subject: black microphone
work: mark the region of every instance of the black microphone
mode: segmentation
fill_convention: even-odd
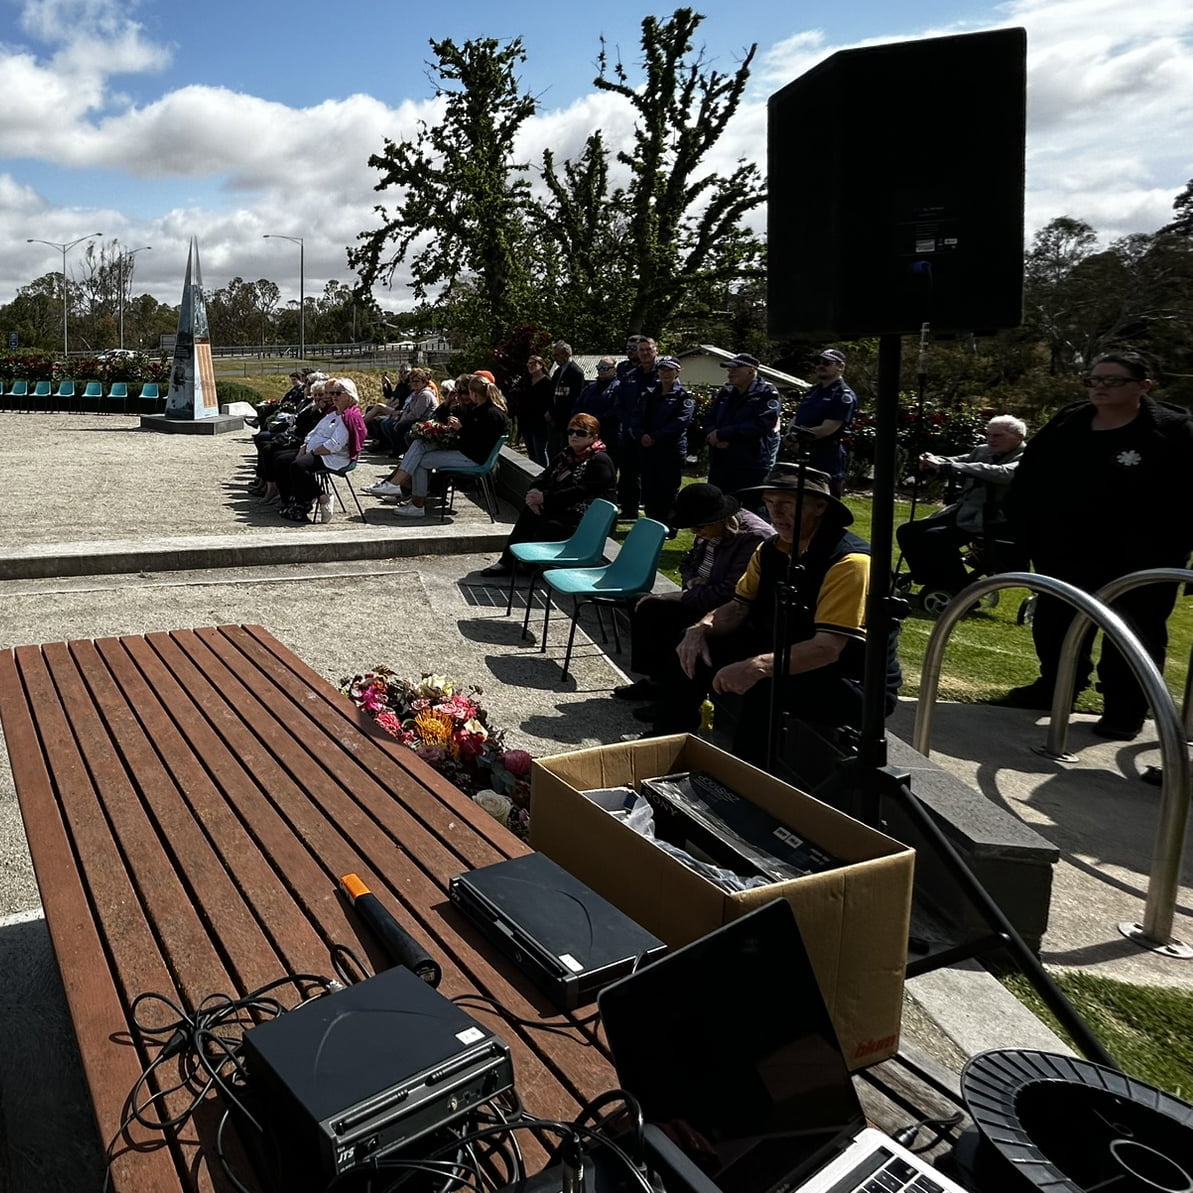
[[[394,965],[405,966],[432,987],[437,987],[441,979],[441,968],[403,928],[355,873],[340,877],[339,888],[381,943]]]

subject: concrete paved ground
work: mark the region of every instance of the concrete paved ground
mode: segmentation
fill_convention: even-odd
[[[475,573],[493,558],[505,531],[466,497],[448,524],[402,522],[363,497],[372,525],[341,517],[327,527],[287,525],[247,495],[251,446],[247,432],[216,437],[156,435],[119,416],[3,415],[0,454],[8,499],[0,533],[0,646],[235,622],[260,622],[331,681],[382,662],[407,675],[436,670],[485,688],[485,702],[513,744],[540,755],[611,741],[640,727],[608,692],[621,678],[617,660],[583,638],[571,680],[558,681],[565,637],[561,619],[545,656],[520,639],[518,621],[504,618],[504,585],[485,582]],[[1153,744],[1104,744],[1079,725],[1070,736],[1077,764],[1050,763],[1030,750],[1045,734],[1033,714],[984,706],[940,705],[935,720],[934,758],[1050,838],[1062,851],[1043,959],[1137,982],[1193,988],[1193,965],[1144,953],[1118,935],[1115,924],[1141,916],[1160,791],[1137,780],[1141,766],[1158,758]],[[5,759],[0,782],[0,1006],[9,1042],[0,1078],[13,1190],[93,1187],[81,1173],[94,1173],[97,1152],[85,1098],[74,1079],[73,1047]],[[1056,1047],[1056,1042],[983,972],[961,967],[911,982],[905,1028],[912,1039],[953,1065],[989,1046]],[[1176,917],[1176,935],[1193,942],[1193,877],[1187,854]],[[891,721],[892,731],[909,740],[914,708],[904,704]],[[367,462],[357,473],[362,482],[376,474]]]

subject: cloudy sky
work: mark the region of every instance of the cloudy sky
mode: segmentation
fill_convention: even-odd
[[[455,0],[427,5],[356,0],[189,0],[0,0],[0,304],[35,277],[61,268],[60,253],[26,238],[63,242],[97,231],[129,248],[152,247],[137,257],[135,289],[177,303],[189,236],[199,236],[205,285],[218,288],[234,276],[275,279],[287,300],[298,297],[298,247],[264,233],[304,237],[307,294],[331,279],[351,280],[344,248],[373,223],[376,175],[366,164],[386,136],[399,140],[436,113],[427,68],[429,38],[522,37],[529,54],[522,78],[542,105],[517,147],[533,162],[548,145],[563,159],[597,126],[614,142],[632,127],[623,104],[591,87],[601,35],[631,62],[643,13],[672,11],[618,0],[573,7],[543,0]],[[749,97],[719,151],[726,167],[739,155],[766,164],[765,107],[769,94],[840,48],[1022,24],[1029,43],[1028,233],[1058,214],[1084,218],[1108,237],[1156,228],[1171,218],[1171,201],[1193,174],[1193,4],[1188,0],[1015,0],[997,5],[975,0],[738,0],[731,6],[719,0],[702,28],[708,55],[720,69],[730,69],[753,41],[759,46]],[[377,296],[388,310],[409,305],[401,284]]]

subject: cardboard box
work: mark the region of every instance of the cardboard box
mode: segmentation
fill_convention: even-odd
[[[682,735],[600,747],[536,760],[533,766],[530,843],[672,947],[679,947],[780,896],[791,903],[849,1065],[855,1070],[893,1055],[898,1046],[913,880],[915,851],[696,737]],[[738,893],[727,893],[681,864],[580,794],[583,790],[627,785],[637,788],[642,779],[704,769],[847,863],[840,868]]]

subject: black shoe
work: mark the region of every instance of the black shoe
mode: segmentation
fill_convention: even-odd
[[[612,692],[613,697],[624,700],[632,701],[639,700],[655,700],[661,692],[662,685],[650,679],[643,679],[633,683],[614,688]]]
[[[479,574],[483,577],[507,577],[512,574],[512,569],[503,563],[499,561],[482,569]]]
[[[660,721],[665,713],[662,706],[656,703],[653,703],[631,710],[631,714],[635,719],[649,724],[653,724]]]
[[[1091,726],[1091,730],[1095,735],[1105,739],[1119,741],[1132,741],[1141,733],[1143,726],[1142,721],[1128,723],[1124,722],[1117,723],[1109,720],[1104,716]]]

